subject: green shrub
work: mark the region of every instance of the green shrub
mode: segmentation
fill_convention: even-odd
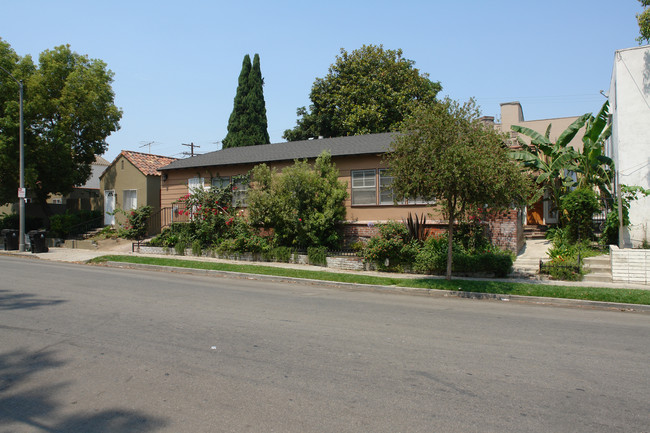
[[[271,169],[265,164],[258,165],[251,172],[252,183],[248,193],[249,215],[254,226],[258,227],[273,228],[277,245],[293,247],[310,245],[317,246],[337,247],[340,241],[340,227],[345,218],[346,209],[344,202],[347,197],[347,184],[338,180],[339,173],[328,152],[323,152],[313,164],[306,161],[295,161],[293,165],[286,167],[280,172]]]
[[[496,247],[484,246],[482,252],[467,252],[460,243],[454,242],[452,250],[452,272],[457,273],[480,273],[493,274],[497,277],[505,277],[511,272],[513,263],[513,255],[509,252],[500,250]],[[448,243],[448,236],[444,234],[439,236],[431,237],[426,240],[416,256],[413,268],[417,272],[428,274],[445,274],[447,265]]]
[[[283,262],[287,263],[291,260],[292,252],[291,248],[283,246],[279,246],[274,248],[271,250],[272,257],[279,262]]]
[[[184,256],[185,254],[186,245],[184,242],[178,241],[180,242],[176,242],[174,246],[174,249],[177,255]]]
[[[307,251],[308,259],[310,264],[314,265],[327,266],[327,248],[323,246],[311,246],[313,247],[308,247]]]
[[[593,214],[598,211],[600,207],[596,194],[592,189],[586,188],[580,188],[572,191],[561,199],[561,204],[562,218],[568,231],[567,233],[569,242],[573,243],[579,240],[590,240],[594,238],[593,229]]]
[[[191,247],[193,256],[201,256],[202,250],[202,242],[197,239],[198,240],[194,240]]]
[[[403,271],[405,267],[411,266],[419,249],[419,241],[409,241],[409,231],[406,225],[399,222],[391,221],[379,226],[379,235],[369,239],[360,255],[368,262],[375,263],[380,270],[389,271]]]
[[[413,268],[417,272],[428,274],[440,274],[445,272],[447,267],[448,239],[446,234],[442,235],[429,237],[424,243],[422,247],[418,252],[416,256]]]

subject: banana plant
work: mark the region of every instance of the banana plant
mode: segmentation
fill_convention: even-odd
[[[590,116],[586,123],[585,132],[583,139],[583,148],[574,164],[570,169],[578,174],[578,187],[594,187],[598,188],[601,198],[607,200],[611,200],[612,196],[611,188],[614,170],[614,161],[605,155],[605,141],[611,136],[611,125],[608,125],[609,103],[605,102],[597,116]]]
[[[525,169],[530,170],[536,178],[535,180],[538,187],[530,202],[537,202],[546,192],[551,203],[551,212],[559,209],[561,197],[578,184],[573,175],[579,154],[569,143],[590,118],[592,114],[588,113],[575,120],[558,138],[554,144],[550,139],[550,123],[544,135],[529,128],[516,125],[511,126],[511,129],[521,134],[528,136],[531,140],[530,144],[526,143],[521,137],[517,137],[521,149],[511,151],[511,157],[521,163]]]

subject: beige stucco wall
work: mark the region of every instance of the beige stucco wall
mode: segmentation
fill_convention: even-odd
[[[339,180],[346,183],[348,190],[348,197],[345,202],[346,208],[346,217],[348,221],[369,222],[380,222],[390,220],[401,220],[407,217],[409,212],[420,214],[431,214],[428,219],[441,220],[440,216],[433,206],[421,205],[351,205],[351,170],[387,168],[379,154],[370,156],[336,157],[333,160],[340,172]],[[213,167],[205,169],[196,169],[170,170],[166,172],[168,176],[167,180],[162,182],[161,193],[161,207],[172,207],[172,203],[188,192],[187,182],[189,178],[198,177],[203,177],[206,185],[210,185],[212,177],[221,176],[221,177],[247,174],[254,166],[250,164],[244,165],[221,167]],[[292,162],[270,163],[271,168],[282,169]],[[377,194],[379,194],[379,181],[377,176]]]
[[[523,110],[519,102],[507,102],[501,104],[501,119],[500,128],[502,132],[509,134],[514,138],[518,135],[511,130],[511,125],[517,125],[529,128],[543,135],[544,135],[550,123],[551,126],[550,137],[552,142],[555,142],[562,132],[576,120],[580,117],[577,116],[530,120],[525,120]],[[582,138],[584,135],[584,128],[581,128],[570,143],[571,146],[578,150],[582,150]],[[526,136],[522,134],[518,134],[529,144],[531,140]]]

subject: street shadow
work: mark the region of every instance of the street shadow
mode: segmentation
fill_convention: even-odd
[[[48,369],[55,369],[66,364],[58,359],[52,351],[33,353],[23,350],[17,350],[0,354],[0,425],[24,425],[40,431],[53,433],[76,432],[152,432],[160,429],[168,424],[164,419],[147,415],[141,412],[116,408],[109,408],[90,414],[85,412],[61,417],[57,412],[63,405],[57,397],[70,383],[62,382],[51,385],[30,387],[27,383],[31,376]]]
[[[9,290],[0,290],[0,310],[34,309],[49,306],[54,306],[67,301],[64,300],[39,299],[33,294],[13,292]]]

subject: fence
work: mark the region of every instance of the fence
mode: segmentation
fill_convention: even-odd
[[[160,233],[165,228],[171,226],[172,223],[179,222],[187,222],[190,220],[190,216],[186,211],[186,207],[183,205],[175,205],[172,207],[161,208],[159,211],[152,213],[147,221],[147,234],[153,234]]]

